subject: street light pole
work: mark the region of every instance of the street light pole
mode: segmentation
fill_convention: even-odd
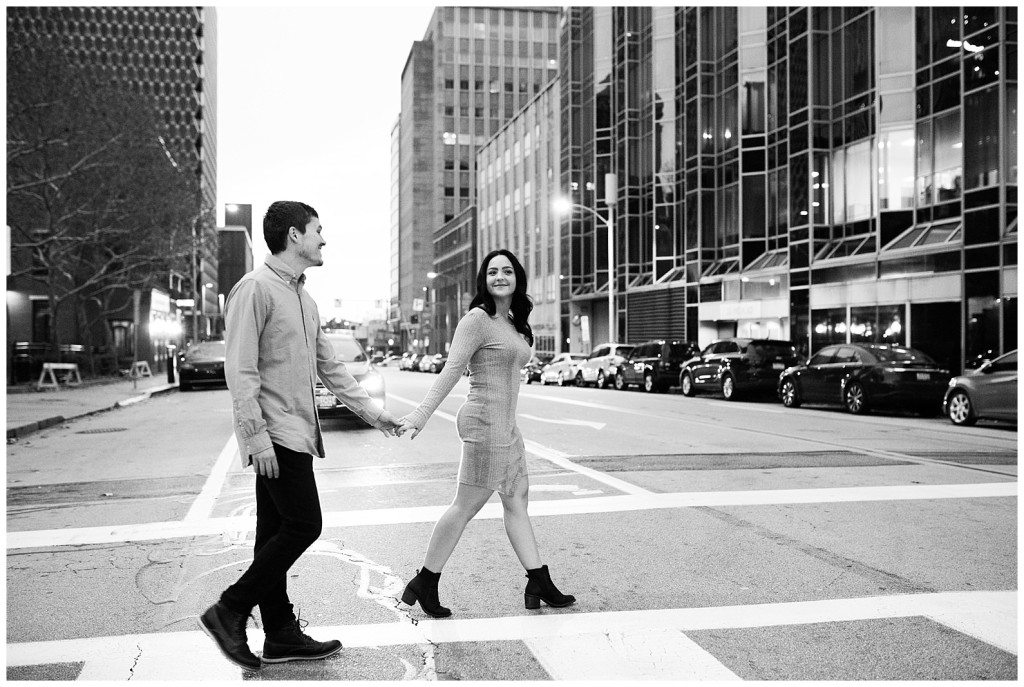
[[[608,302],[609,342],[617,342],[617,314],[615,302],[615,284],[616,280],[615,253],[614,209],[617,201],[617,184],[616,175],[608,172],[605,176],[605,200],[608,211],[608,218],[603,217],[595,210],[585,205],[575,203],[565,198],[559,198],[554,200],[554,208],[556,212],[564,212],[575,208],[589,213],[605,225],[607,232],[608,271]]]

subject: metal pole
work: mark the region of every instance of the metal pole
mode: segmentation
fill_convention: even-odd
[[[615,300],[616,273],[615,266],[616,262],[615,255],[615,233],[614,210],[617,199],[617,182],[615,173],[606,173],[605,178],[605,198],[608,209],[607,229],[608,271],[609,280],[608,299],[609,321],[609,342],[618,342],[617,331],[617,316]]]
[[[192,253],[191,266],[193,305],[192,308],[192,343],[198,342],[198,308],[199,304],[198,281],[199,277],[197,264],[198,260],[198,234],[196,225],[199,220],[193,221],[192,234]]]

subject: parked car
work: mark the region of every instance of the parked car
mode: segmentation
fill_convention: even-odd
[[[698,391],[720,391],[726,400],[735,400],[743,395],[760,392],[770,394],[776,391],[780,372],[799,363],[801,358],[794,344],[787,340],[740,338],[729,338],[712,342],[695,357],[684,365],[679,374],[680,391],[687,396],[693,396]]]
[[[677,380],[681,366],[699,352],[694,342],[680,341],[652,340],[636,345],[618,368],[614,381],[615,389],[622,390],[635,385],[649,392],[664,392]]]
[[[399,369],[414,371],[419,371],[419,364],[425,354],[414,353],[407,359],[408,361]]]
[[[225,364],[226,346],[224,340],[195,343],[179,356],[178,371],[178,383],[180,391],[189,391],[197,386],[226,385]]]
[[[385,408],[385,382],[383,377],[370,362],[361,344],[351,334],[335,333],[326,333],[327,338],[334,349],[336,357],[345,364],[347,370],[367,392],[379,407]],[[317,411],[320,418],[358,417],[318,380],[314,390]]]
[[[408,352],[404,352],[399,362],[398,366],[400,370],[408,370],[412,369],[412,364],[416,354]]]
[[[520,375],[522,382],[528,384],[541,381],[541,375],[542,369],[547,362],[540,357],[534,355],[526,365],[521,368]]]
[[[383,364],[386,355],[382,352],[374,352],[371,357],[371,363],[377,365]]]
[[[580,386],[593,383],[598,389],[613,385],[619,367],[633,349],[634,345],[619,343],[608,343],[595,347],[585,361],[578,366],[576,378],[576,384]]]
[[[937,413],[951,375],[926,354],[914,348],[884,344],[865,343],[861,344],[837,344],[824,347],[805,363],[789,367],[778,376],[777,393],[785,407],[797,407],[804,403],[840,405],[853,414],[865,413],[874,408],[911,409],[930,414]]]
[[[418,364],[418,370],[422,372],[440,373],[444,366],[448,357],[440,353],[423,355]]]
[[[575,353],[559,353],[554,356],[550,362],[542,368],[540,381],[544,385],[554,383],[560,386],[574,385],[577,369],[577,365],[587,357],[583,354]]]
[[[1017,422],[1017,351],[1015,350],[985,363],[980,367],[950,379],[943,400],[943,412],[955,425],[973,425],[980,419],[993,419]]]

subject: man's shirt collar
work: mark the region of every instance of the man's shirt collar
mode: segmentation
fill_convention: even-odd
[[[277,274],[283,279],[291,283],[298,283],[300,286],[304,284],[305,278],[305,274],[296,275],[293,269],[284,262],[284,261],[272,254],[268,254],[265,259],[265,265]]]

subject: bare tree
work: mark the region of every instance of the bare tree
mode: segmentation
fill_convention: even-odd
[[[145,289],[164,282],[170,269],[184,270],[192,250],[192,227],[205,212],[200,208],[198,180],[193,171],[178,168],[163,142],[162,126],[146,99],[103,77],[100,70],[73,64],[58,42],[46,41],[21,44],[9,38],[7,55],[7,214],[12,233],[12,251],[30,251],[33,260],[11,274],[36,278],[45,289],[54,323],[61,312],[73,307],[80,339],[91,344],[92,323],[123,304],[118,302],[133,289]],[[59,327],[53,326],[50,343],[56,355],[60,351]],[[90,323],[87,311],[95,313]]]

